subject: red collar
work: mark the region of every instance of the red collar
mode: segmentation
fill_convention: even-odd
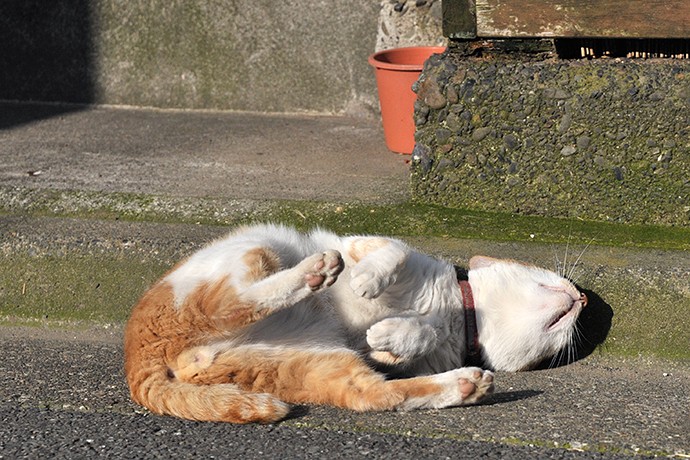
[[[465,319],[466,345],[467,351],[466,362],[476,362],[481,361],[479,340],[474,301],[471,286],[467,280],[459,280],[458,282],[461,292]]]

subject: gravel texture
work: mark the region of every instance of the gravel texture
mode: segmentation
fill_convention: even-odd
[[[358,413],[322,407],[298,407],[293,418],[275,426],[241,426],[192,422],[151,415],[130,401],[122,373],[122,351],[118,331],[48,331],[37,329],[0,328],[0,346],[4,356],[0,374],[0,456],[6,458],[37,458],[50,453],[52,458],[110,457],[115,458],[168,458],[179,455],[260,457],[280,455],[293,458],[361,458],[366,456],[389,458],[413,455],[422,458],[495,457],[508,458],[619,458],[634,454],[645,455],[689,454],[688,417],[690,370],[687,364],[655,361],[592,358],[571,366],[519,374],[498,373],[497,392],[491,401],[479,406],[444,410],[391,413]]]

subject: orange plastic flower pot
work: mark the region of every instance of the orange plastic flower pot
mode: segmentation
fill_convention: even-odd
[[[378,90],[385,139],[387,147],[394,152],[408,154],[413,152],[415,126],[413,118],[414,105],[416,95],[411,88],[421,74],[424,62],[433,54],[442,53],[446,47],[410,47],[385,50],[372,54],[367,61],[374,67]]]

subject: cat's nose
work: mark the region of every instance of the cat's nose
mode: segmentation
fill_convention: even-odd
[[[582,293],[581,292],[579,301],[580,300],[582,307],[583,307],[587,306],[588,300],[588,299],[585,293]]]

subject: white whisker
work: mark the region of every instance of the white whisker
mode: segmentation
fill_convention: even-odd
[[[591,244],[593,243],[594,239],[591,239],[582,250],[576,259],[571,269],[569,270],[567,278],[569,279],[573,279],[574,274],[578,264],[585,253]]]
[[[554,272],[556,272],[559,276],[563,276],[563,267],[559,258],[558,255],[555,245],[552,245],[552,249],[554,258],[555,267]]]
[[[570,228],[568,237],[566,245],[564,258],[563,263],[563,276],[565,273],[566,268],[567,270],[567,265],[569,249],[572,233],[572,223]]]

